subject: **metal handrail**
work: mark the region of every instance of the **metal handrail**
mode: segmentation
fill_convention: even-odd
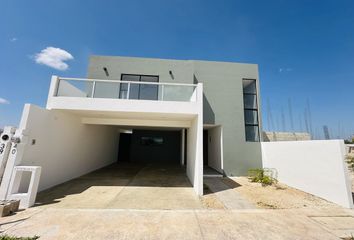
[[[71,78],[57,77],[58,81],[58,87],[59,85],[61,80],[66,81],[71,81],[88,82],[92,82],[92,88],[91,93],[86,97],[89,97],[94,98],[95,96],[96,85],[99,83],[108,83],[123,84],[127,84],[127,95],[125,99],[130,99],[130,96],[131,84],[141,84],[150,85],[161,86],[161,98],[156,100],[164,101],[164,94],[165,86],[172,86],[189,87],[193,87],[193,90],[197,96],[197,92],[198,84],[178,83],[153,82],[130,81],[121,80],[103,79],[98,79],[76,78]],[[58,96],[58,93],[55,95]]]
[[[174,83],[156,82],[150,82],[132,81],[120,80],[116,80],[94,79],[76,78],[67,78],[59,77],[58,76],[59,80],[78,81],[85,81],[98,82],[102,82],[121,83],[129,83],[138,84],[157,85],[163,85],[182,86],[192,86],[197,87],[197,84],[179,83]]]

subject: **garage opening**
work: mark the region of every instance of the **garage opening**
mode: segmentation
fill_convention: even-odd
[[[181,147],[181,130],[147,130],[135,129],[130,131],[122,131],[119,136],[118,162],[134,162],[150,164],[172,164],[179,165],[181,157]]]
[[[51,207],[76,208],[119,208],[142,209],[197,209],[202,207],[201,203],[193,188],[192,184],[187,176],[186,161],[181,160],[186,158],[186,141],[187,135],[185,129],[169,128],[132,128],[116,126],[92,125],[87,125],[86,128],[101,128],[107,132],[106,151],[110,152],[107,156],[101,152],[102,157],[110,157],[115,154],[111,162],[98,169],[38,193],[37,204],[44,205],[51,205]],[[107,137],[112,132],[116,135],[115,139]],[[115,146],[115,151],[108,150]]]

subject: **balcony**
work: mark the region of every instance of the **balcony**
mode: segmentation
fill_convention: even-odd
[[[196,102],[196,94],[197,84],[159,83],[161,82],[139,82],[133,81],[111,80],[92,79],[70,78],[58,78],[58,87],[55,96],[60,97],[73,97],[96,98],[122,99],[133,100],[142,100],[165,101],[171,101]]]
[[[202,111],[202,84],[187,84],[156,82],[145,82],[114,80],[72,78],[64,78],[53,76],[52,79],[47,102],[47,109],[63,110],[67,110],[81,116],[85,122],[88,118],[92,118],[119,119],[145,119],[179,121],[189,121]]]

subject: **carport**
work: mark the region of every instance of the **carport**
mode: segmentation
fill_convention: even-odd
[[[117,135],[117,157],[116,161],[109,165],[69,181],[41,192],[38,196],[36,201],[37,205],[44,207],[67,208],[89,208],[150,209],[197,209],[202,207],[200,202],[193,190],[193,186],[186,175],[185,158],[186,129],[172,128],[146,128],[140,127],[136,128],[125,126],[109,127],[114,129]]]
[[[190,115],[164,114],[163,117],[152,114],[142,116],[138,113],[134,114],[112,114],[97,112],[93,115],[89,112],[81,111],[43,109],[33,105],[26,105],[21,122],[20,127],[27,135],[28,143],[25,147],[23,155],[19,162],[20,165],[28,165],[41,166],[43,170],[39,186],[38,204],[46,205],[54,203],[58,206],[69,207],[110,208],[159,208],[174,209],[199,208],[198,195],[202,195],[202,153],[198,155],[198,138],[198,134],[202,134],[197,127],[201,120],[196,116]]]
[[[185,172],[185,168],[175,164],[170,164],[156,163],[152,164],[132,162],[118,162],[105,167],[64,183],[41,192],[38,194],[36,203],[41,207],[62,208],[84,208],[107,209],[197,209],[202,207],[197,195],[193,192],[193,187],[187,177]]]

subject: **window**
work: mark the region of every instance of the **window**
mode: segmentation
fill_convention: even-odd
[[[154,100],[158,100],[158,85],[145,84],[131,83],[130,86],[129,95],[129,99],[135,99]],[[144,82],[158,82],[160,77],[156,76],[144,75],[122,74],[121,76],[121,80],[123,81]],[[128,97],[128,83],[121,83],[120,86],[120,92],[119,97],[122,99],[127,99]]]
[[[161,145],[165,142],[164,141],[163,137],[141,137],[140,142],[141,145],[148,146],[154,146]]]
[[[246,141],[253,142],[259,142],[260,140],[259,127],[258,110],[257,95],[256,80],[254,79],[243,79],[243,93],[244,111],[245,129]]]

